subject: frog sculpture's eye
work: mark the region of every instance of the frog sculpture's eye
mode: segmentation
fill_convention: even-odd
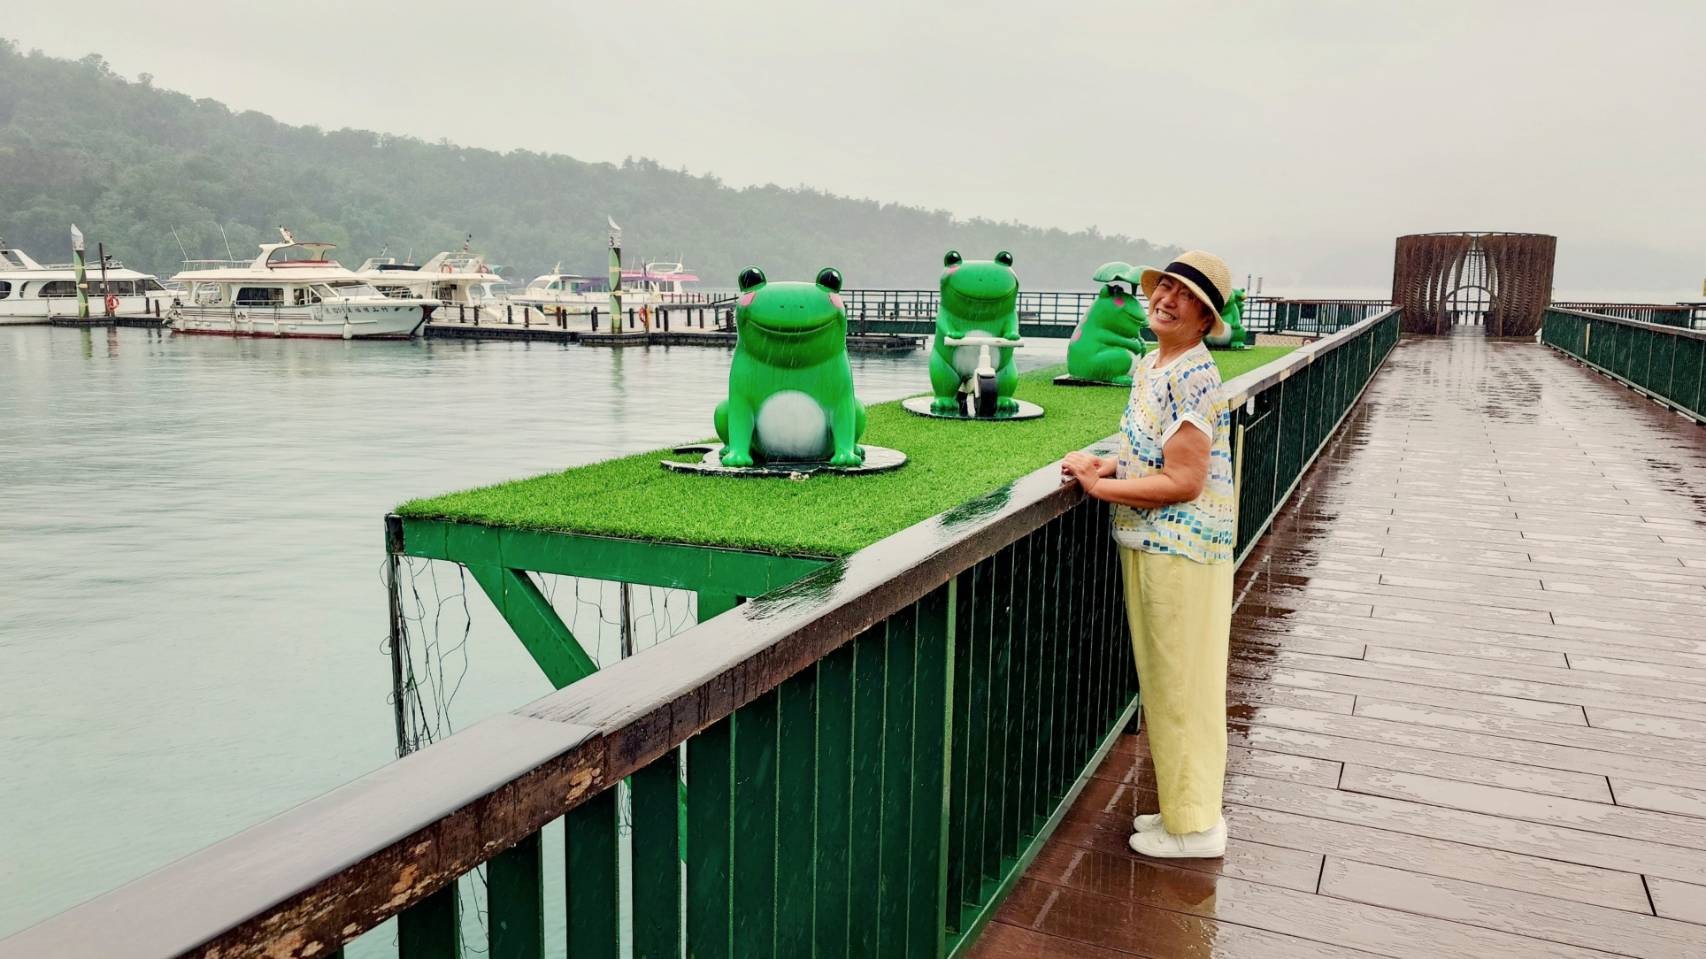
[[[837,269],[826,267],[817,275],[816,284],[833,292],[840,292],[842,288],[842,277]]]
[[[738,280],[738,286],[741,292],[748,292],[766,283],[765,274],[759,269],[755,267],[749,267],[740,274]]]
[[[1011,253],[1007,251],[1000,251],[995,257],[995,261],[1002,265],[1010,267],[1013,265],[1013,257]]]
[[[954,250],[949,250],[944,257],[944,266],[951,267],[959,265],[964,260],[959,252]]]

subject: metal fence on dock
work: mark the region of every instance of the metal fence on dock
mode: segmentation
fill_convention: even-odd
[[[1573,301],[1560,301],[1551,303],[1551,308],[1614,317],[1658,325],[1692,329],[1706,328],[1706,307],[1688,304],[1667,304]]]
[[[546,912],[567,916],[570,955],[597,957],[688,955],[707,957],[822,954],[941,957],[959,954],[1002,902],[1138,706],[1106,504],[1086,498],[1051,465],[745,603],[520,709],[471,727],[345,786],[0,943],[0,956],[340,955],[343,944],[393,917],[402,959],[459,955],[465,898],[475,898],[491,957],[542,956]],[[1247,554],[1398,341],[1399,311],[1389,309],[1225,384],[1234,410],[1239,557]],[[566,823],[567,900],[545,901],[541,829],[560,818]],[[631,823],[618,825],[620,783],[631,792]],[[462,881],[483,866],[484,882]]]
[[[1542,342],[1623,382],[1663,404],[1706,424],[1706,330],[1688,329],[1556,307],[1547,310],[1541,332]]]
[[[1330,335],[1391,308],[1390,301],[1359,299],[1288,299],[1276,297],[1248,297],[1242,322],[1250,332],[1315,336]],[[842,294],[853,332],[903,332],[921,334],[933,332],[939,301],[939,290],[849,290]],[[1092,292],[1019,292],[1016,305],[1022,335],[1067,339],[1098,296]]]

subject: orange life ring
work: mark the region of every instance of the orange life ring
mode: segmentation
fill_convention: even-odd
[[[119,298],[113,294],[109,293],[105,295],[104,303],[108,313],[117,313],[120,303]]]

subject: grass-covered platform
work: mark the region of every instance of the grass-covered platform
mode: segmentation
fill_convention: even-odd
[[[1017,396],[1044,406],[1047,416],[1033,421],[990,423],[941,421],[908,414],[897,401],[870,406],[866,443],[903,450],[910,460],[897,472],[865,476],[816,476],[807,480],[730,478],[674,473],[659,466],[672,452],[657,450],[532,478],[407,502],[396,509],[402,518],[754,551],[785,556],[840,557],[1006,483],[1115,432],[1128,393],[1122,389],[1055,386],[1051,381],[1061,367],[1021,375]],[[1292,347],[1258,347],[1247,351],[1214,353],[1226,381],[1290,352]]]

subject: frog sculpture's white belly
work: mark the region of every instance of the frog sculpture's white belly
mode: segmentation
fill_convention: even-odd
[[[762,404],[755,418],[754,443],[767,459],[785,461],[813,461],[827,458],[833,450],[829,421],[823,409],[816,400],[803,392],[788,390],[772,394]]]

